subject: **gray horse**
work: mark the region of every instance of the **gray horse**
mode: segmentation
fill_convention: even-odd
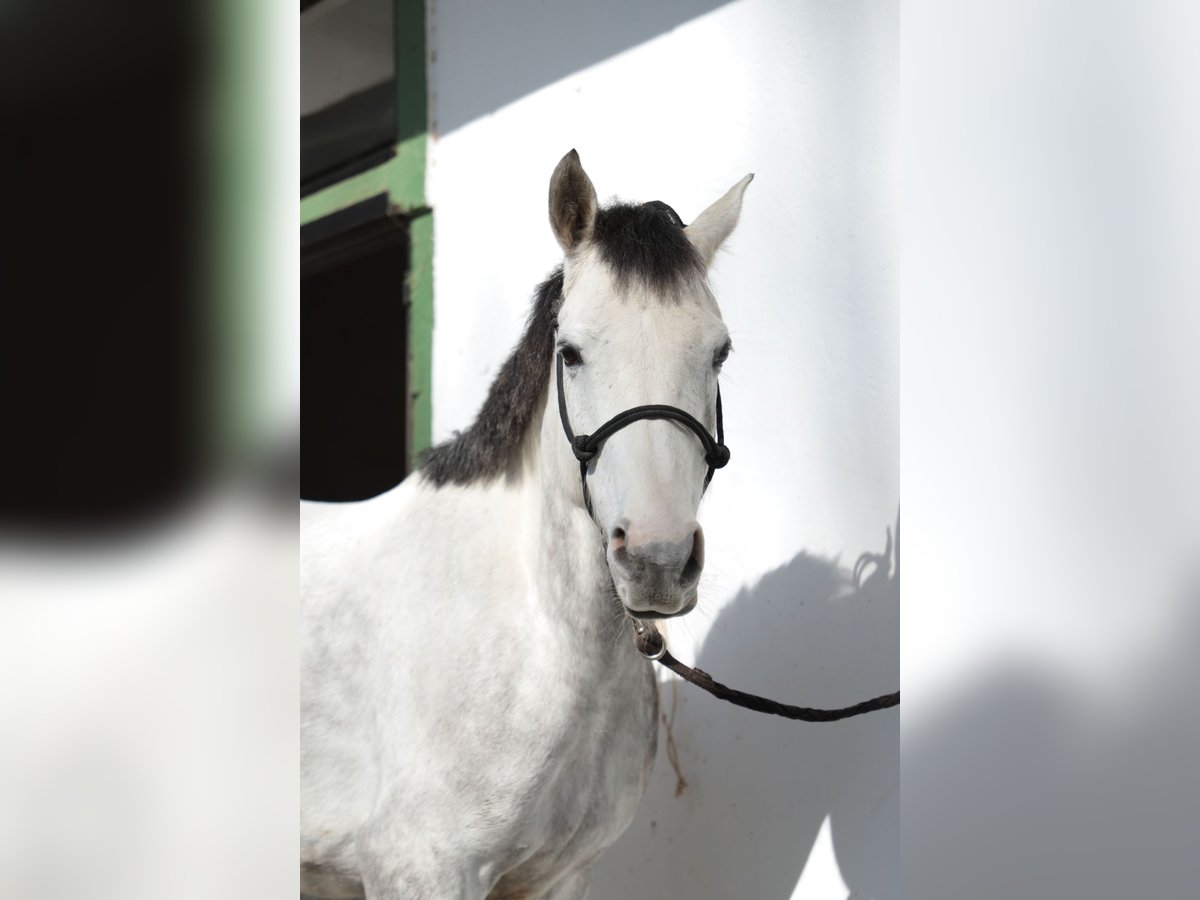
[[[630,823],[648,780],[655,750],[657,694],[654,676],[631,639],[632,619],[676,616],[693,608],[705,547],[696,517],[709,465],[694,430],[668,419],[641,420],[611,435],[582,468],[557,411],[561,386],[564,416],[585,433],[635,404],[670,404],[712,430],[716,418],[717,378],[731,343],[706,277],[713,256],[737,223],[748,175],[685,228],[662,203],[600,207],[592,184],[573,150],[557,166],[550,183],[550,224],[565,254],[562,266],[537,290],[527,329],[493,385],[472,427],[429,453],[422,468],[389,493],[355,504],[303,504],[301,883],[305,895],[393,900],[576,899],[586,895],[592,864]]]

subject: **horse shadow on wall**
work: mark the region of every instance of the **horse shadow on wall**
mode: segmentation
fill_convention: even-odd
[[[664,715],[675,715],[670,729],[678,775],[670,759],[667,732],[661,732],[653,780],[633,825],[598,863],[592,900],[658,900],[665,897],[717,900],[739,897],[785,900],[792,895],[823,823],[828,816],[838,868],[852,898],[896,897],[899,883],[899,710],[890,709],[835,723],[795,722],[734,707],[685,684],[669,682],[662,687]],[[727,684],[785,702],[818,707],[841,707],[897,689],[899,678],[899,526],[894,547],[889,532],[886,552],[862,555],[851,571],[838,562],[803,552],[741,592],[718,616],[695,663]],[[687,785],[676,795],[681,778]]]

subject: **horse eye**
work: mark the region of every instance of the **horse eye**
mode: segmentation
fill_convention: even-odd
[[[565,365],[570,368],[574,368],[582,363],[582,359],[579,353],[575,348],[568,345],[561,347],[559,352]]]
[[[731,351],[732,347],[730,342],[726,342],[714,355],[713,364],[714,368],[720,368],[727,359]]]

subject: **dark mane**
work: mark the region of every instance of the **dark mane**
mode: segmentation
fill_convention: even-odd
[[[694,278],[702,279],[706,273],[702,258],[685,234],[683,223],[673,209],[659,200],[642,204],[617,203],[598,211],[591,239],[598,249],[602,258],[613,270],[621,287],[634,278],[668,297],[676,288]]]
[[[560,266],[538,287],[524,334],[501,368],[474,423],[468,429],[427,451],[421,468],[426,478],[439,487],[449,483],[463,485],[496,478],[508,470],[544,398],[554,348],[556,319],[562,300],[563,272]],[[622,286],[634,278],[667,297],[692,278],[704,278],[704,262],[687,237],[678,215],[667,204],[656,201],[639,205],[617,203],[597,212],[591,239]]]
[[[467,430],[428,450],[421,468],[426,477],[439,487],[449,483],[462,485],[498,477],[509,468],[543,398],[554,350],[556,316],[562,299],[563,273],[560,266],[537,289],[524,334],[501,368],[475,421]]]

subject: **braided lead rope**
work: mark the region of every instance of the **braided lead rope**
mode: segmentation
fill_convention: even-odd
[[[652,623],[635,620],[635,643],[639,652],[648,659],[657,661],[687,681],[730,703],[759,712],[776,715],[790,719],[813,722],[835,721],[900,705],[900,691],[876,697],[841,709],[821,709],[792,706],[730,688],[718,682],[702,670],[690,667],[677,660],[667,649],[663,636]]]

